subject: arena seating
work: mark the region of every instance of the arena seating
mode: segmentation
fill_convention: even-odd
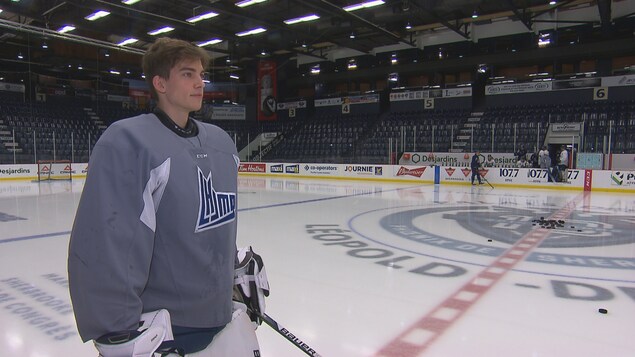
[[[268,122],[225,120],[211,122],[228,132],[240,150],[261,133],[274,132],[283,135],[283,139],[264,157],[262,161],[388,163],[389,152],[400,151],[448,152],[458,137],[467,133],[461,131],[470,116],[470,109],[453,108],[415,111],[387,111],[382,114],[331,114],[325,115],[309,114],[307,120],[290,119]],[[2,141],[0,148],[0,163],[13,163],[15,157],[17,163],[29,163],[49,159],[87,161],[90,151],[106,126],[120,119],[137,115],[143,111],[125,108],[119,103],[65,97],[49,97],[46,102],[25,101],[21,93],[0,92],[0,129]],[[583,122],[585,130],[583,152],[604,152],[608,150],[610,136],[611,153],[635,153],[635,100],[623,101],[601,101],[586,103],[550,105],[546,104],[484,108],[469,133],[469,145],[463,150],[478,149],[482,151],[511,152],[523,145],[529,153],[539,149],[544,141],[549,123],[566,122]],[[16,146],[12,143],[14,132]]]

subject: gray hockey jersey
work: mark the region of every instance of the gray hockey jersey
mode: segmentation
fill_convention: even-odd
[[[238,159],[234,143],[223,130],[213,125],[197,122],[198,134],[193,137],[181,137],[160,122],[155,114],[145,114],[113,123],[104,133],[95,146],[89,164],[89,170],[71,234],[68,263],[69,285],[73,307],[80,335],[85,342],[110,332],[137,329],[141,313],[164,308],[169,310],[173,325],[204,328],[224,325],[231,320],[231,300],[236,249],[236,220]]]

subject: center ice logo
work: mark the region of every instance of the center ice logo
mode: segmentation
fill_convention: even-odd
[[[206,177],[198,167],[199,199],[199,210],[197,224],[194,232],[200,232],[209,229],[217,227],[235,220],[236,214],[236,194],[232,192],[218,192],[213,188],[211,170]]]

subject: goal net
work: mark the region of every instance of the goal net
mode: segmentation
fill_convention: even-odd
[[[38,181],[57,180],[72,180],[72,168],[71,161],[67,160],[41,160],[37,162],[38,168],[37,175],[38,173]]]

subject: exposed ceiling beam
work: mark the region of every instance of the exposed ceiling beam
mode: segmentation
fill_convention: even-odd
[[[61,34],[56,31],[25,24],[21,24],[11,21],[0,19],[0,28],[4,28],[20,32],[32,34],[54,38],[82,44],[100,47],[133,54],[142,54],[146,52],[141,49],[132,48],[124,46],[119,46],[110,42],[80,36],[67,33]]]
[[[410,5],[430,15],[439,21],[439,23],[450,29],[467,40],[471,39],[467,30],[467,26],[463,26],[464,24],[459,19],[455,20],[457,24],[453,24],[433,11],[422,6],[415,2],[411,2]],[[465,27],[465,30],[461,30],[461,27]]]
[[[513,12],[516,16],[523,24],[529,31],[533,31],[532,29],[532,25],[530,13],[529,13],[527,8],[524,8],[522,13],[520,12],[513,2],[513,0],[507,0],[507,2],[510,6]]]

